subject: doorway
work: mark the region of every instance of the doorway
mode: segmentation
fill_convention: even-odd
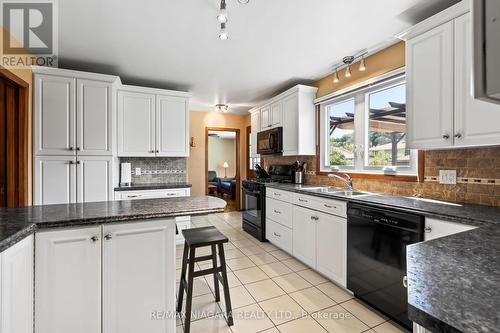
[[[28,166],[29,159],[28,154],[28,93],[29,86],[26,82],[4,69],[0,69],[0,207],[10,207],[23,206],[28,204]]]
[[[240,189],[240,130],[232,128],[213,128],[207,127],[205,138],[206,145],[205,154],[205,168],[206,182],[205,187],[207,195],[219,197],[227,202],[226,211],[239,211],[241,206]]]

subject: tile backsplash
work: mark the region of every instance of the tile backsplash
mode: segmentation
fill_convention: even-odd
[[[155,157],[120,157],[120,163],[131,163],[132,177],[132,183],[135,184],[170,183],[183,183],[187,182],[187,158]],[[136,175],[135,172],[136,167],[141,169],[141,175]]]
[[[407,196],[415,196],[460,203],[467,203],[500,206],[500,146],[491,148],[479,148],[425,151],[424,182],[408,182],[393,180],[382,180],[357,178],[352,181],[355,189]],[[324,176],[316,175],[316,156],[295,156],[289,157],[277,156],[263,157],[263,163],[266,168],[271,164],[290,164],[297,160],[308,162],[308,172],[305,183],[341,186],[336,180]],[[439,170],[457,170],[457,185],[444,185],[438,183]]]

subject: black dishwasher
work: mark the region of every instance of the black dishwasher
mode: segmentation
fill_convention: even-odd
[[[349,204],[348,209],[347,238],[347,288],[353,292],[355,296],[372,306],[407,328],[411,329],[412,324],[407,315],[406,268],[406,246],[423,240],[424,230],[424,216],[415,215],[381,208],[358,204]]]

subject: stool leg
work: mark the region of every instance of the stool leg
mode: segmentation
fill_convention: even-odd
[[[223,286],[224,292],[225,301],[227,318],[227,322],[228,326],[233,326],[233,322],[232,309],[230,297],[229,287],[226,268],[226,264],[223,245],[222,243],[218,244],[219,254],[221,263],[222,273]]]
[[[220,301],[219,282],[217,276],[218,276],[217,272],[214,272],[213,274],[214,284],[215,298],[216,302],[219,302]],[[213,265],[213,269],[216,269],[217,267],[217,257],[216,246],[215,244],[211,246],[212,250],[212,257],[213,257],[212,261]]]
[[[190,326],[192,306],[192,302],[193,286],[194,280],[193,273],[194,275],[195,257],[195,247],[190,248],[189,255],[189,261],[187,289],[186,304],[186,309],[184,325],[184,333],[190,333]]]
[[[177,312],[181,313],[182,309],[184,286],[183,281],[186,281],[186,272],[188,256],[188,250],[189,248],[186,242],[185,242],[184,246],[182,262],[182,267],[180,280],[178,298]]]

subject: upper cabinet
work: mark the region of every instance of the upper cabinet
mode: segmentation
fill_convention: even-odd
[[[467,2],[462,2],[416,25],[399,36],[406,40],[407,71],[407,116],[409,148],[420,149],[500,145],[500,106],[474,99],[472,95],[472,35],[471,16]]]
[[[290,89],[266,102],[264,105],[250,110],[252,117],[252,127],[251,136],[252,148],[251,157],[258,157],[256,151],[257,133],[266,130],[277,127],[283,127],[283,156],[308,155],[316,155],[316,117],[314,101],[318,88],[300,85],[298,85]]]
[[[48,155],[113,155],[114,103],[113,99],[115,86],[119,82],[119,78],[114,76],[48,68],[34,68],[34,153],[39,156]]]
[[[188,93],[130,86],[122,86],[118,91],[118,155],[133,157],[153,156],[185,157],[189,156],[189,109],[188,105],[190,96]]]

